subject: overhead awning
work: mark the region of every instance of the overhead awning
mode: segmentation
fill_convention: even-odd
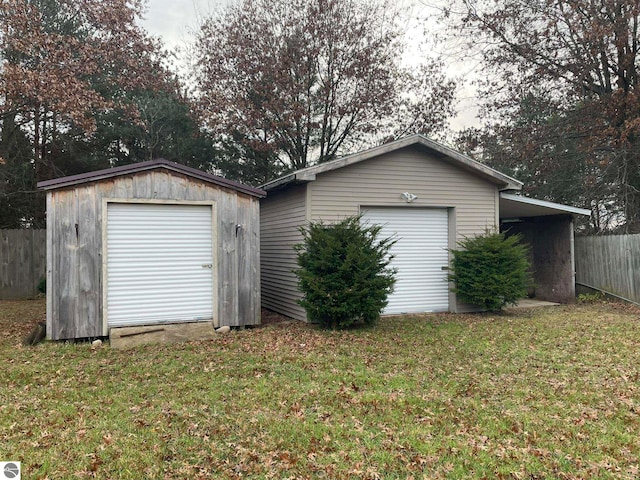
[[[570,206],[552,202],[524,197],[517,195],[501,192],[499,201],[500,215],[500,220],[516,219],[530,217],[534,217],[558,215],[585,215],[590,216],[590,210]]]

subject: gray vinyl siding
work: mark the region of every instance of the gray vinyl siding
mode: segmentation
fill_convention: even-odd
[[[413,148],[405,148],[362,162],[320,174],[312,184],[311,220],[333,222],[350,215],[358,214],[362,206],[446,207],[454,209],[456,240],[479,233],[496,226],[498,207],[498,190],[496,186],[472,173]],[[419,197],[409,205],[400,198],[401,192],[411,192]]]
[[[302,297],[298,288],[297,278],[292,272],[297,266],[293,245],[301,242],[302,238],[298,228],[306,223],[306,185],[297,185],[281,191],[269,192],[266,198],[261,201],[261,246],[261,280],[262,306],[295,319],[306,320],[306,314],[303,308],[295,302]]]
[[[348,216],[360,213],[360,208],[368,206],[423,207],[447,208],[449,212],[449,247],[454,248],[458,240],[497,226],[499,194],[497,186],[473,173],[412,147],[408,147],[351,165],[318,174],[315,180],[304,185],[288,186],[280,190],[271,191],[261,202],[261,281],[262,303],[264,307],[297,319],[306,320],[306,313],[296,302],[301,297],[293,270],[297,267],[292,246],[302,240],[298,227],[309,221],[335,222]],[[472,306],[459,304],[451,293],[450,308],[455,311],[478,310]],[[409,205],[399,196],[404,192],[410,192],[419,197]]]
[[[350,215],[358,214],[363,206],[394,206],[410,208],[423,207],[445,207],[449,209],[450,248],[455,248],[457,242],[465,236],[472,236],[496,227],[498,222],[499,194],[497,186],[470,172],[411,147],[382,155],[376,158],[317,175],[312,185],[311,220],[333,222]],[[477,311],[478,307],[457,302],[453,292],[450,296],[450,310],[457,312]],[[402,192],[410,192],[419,197],[410,205],[400,198]]]
[[[102,336],[107,334],[103,313],[105,304],[103,244],[106,233],[103,229],[104,200],[130,201],[211,202],[216,210],[217,225],[213,225],[213,236],[217,262],[217,273],[214,288],[217,293],[217,309],[213,313],[213,325],[254,325],[260,323],[259,244],[259,203],[258,199],[236,191],[207,183],[190,177],[158,169],[49,191],[47,195],[47,335],[53,340]],[[240,234],[236,225],[241,225]]]

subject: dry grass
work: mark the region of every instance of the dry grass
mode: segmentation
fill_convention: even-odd
[[[44,315],[43,301],[0,303],[0,386],[0,460],[22,460],[26,478],[186,478],[606,478],[638,478],[640,450],[640,314],[635,310],[611,304],[601,304],[512,311],[502,315],[432,315],[385,319],[374,328],[329,333],[301,323],[271,320],[265,327],[236,332],[208,341],[166,346],[148,346],[128,351],[94,349],[88,344],[48,343],[31,348],[20,346],[20,338]]]

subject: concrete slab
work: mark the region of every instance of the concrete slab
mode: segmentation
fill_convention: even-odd
[[[509,307],[512,308],[529,308],[538,307],[557,306],[561,304],[554,302],[539,300],[534,298],[526,298],[518,301],[518,303],[514,306]]]
[[[157,325],[129,327],[123,327],[111,328],[110,333],[110,345],[114,348],[132,348],[141,345],[156,343],[172,343],[199,340],[208,338],[212,338],[216,335],[212,322],[195,322],[191,323],[163,324]]]

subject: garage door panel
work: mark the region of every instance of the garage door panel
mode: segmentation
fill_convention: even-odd
[[[208,205],[197,205],[109,203],[107,209],[107,310],[109,326],[146,325],[158,323],[207,320],[212,318],[213,272],[212,267],[212,207]]]
[[[390,250],[393,255],[392,266],[398,269],[394,291],[389,298],[389,302],[384,311],[385,314],[414,313],[436,311],[445,311],[449,310],[447,273],[441,268],[448,265],[448,211],[443,209],[367,207],[362,209],[362,222],[370,224],[382,225],[380,236],[385,237],[394,236],[396,242]]]
[[[147,285],[158,288],[146,288],[145,297],[147,299],[162,298],[167,295],[164,287],[169,287],[176,294],[180,294],[181,300],[188,296],[192,296],[200,298],[203,293],[212,294],[209,288],[195,288],[187,284],[181,285],[167,281],[165,282],[153,282],[152,284],[141,282],[129,282],[117,287],[110,287],[110,293],[115,294],[122,294],[122,298],[118,299],[120,304],[127,302],[132,302],[141,303],[139,296],[127,298],[125,294],[135,288],[144,287]],[[149,308],[147,305],[145,308]]]

